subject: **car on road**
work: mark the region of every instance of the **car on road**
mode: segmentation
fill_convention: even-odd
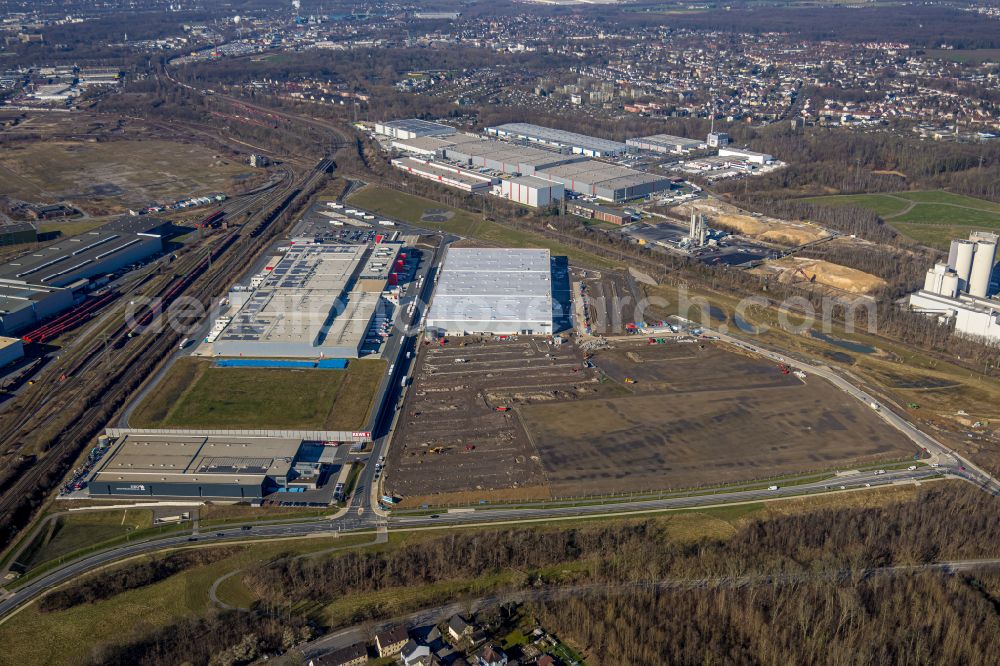
[[[249,530],[253,528],[251,527],[253,526],[245,525],[240,528],[243,530]]]
[[[226,536],[223,532],[219,532],[215,534],[217,535],[215,536],[220,537],[224,537]]]
[[[434,515],[430,515],[429,518],[433,519],[440,518],[440,515],[438,514],[432,514]]]

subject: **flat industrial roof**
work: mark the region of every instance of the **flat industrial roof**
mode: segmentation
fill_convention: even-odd
[[[547,176],[584,181],[590,184],[608,186],[612,184],[623,187],[668,180],[668,177],[655,175],[616,165],[594,160],[587,160],[582,162],[577,162],[557,165],[539,170],[537,174],[543,178]]]
[[[635,142],[639,142],[666,147],[673,147],[678,146],[684,148],[695,148],[705,144],[706,142],[701,140],[665,134],[657,134],[648,136],[634,138],[627,141],[627,143]]]
[[[404,150],[408,150],[434,152],[456,145],[454,140],[448,139],[444,139],[432,136],[423,136],[411,139],[393,139],[391,144]]]
[[[530,187],[542,189],[557,186],[563,187],[561,183],[557,183],[534,176],[517,176],[509,179],[511,182]]]
[[[152,435],[129,433],[113,446],[95,475],[94,482],[118,482],[249,483],[260,483],[267,475],[282,476],[287,474],[302,442],[296,439],[177,435],[159,434]]]
[[[445,321],[466,321],[470,322],[493,321],[507,322],[522,321],[552,322],[552,285],[550,252],[546,249],[449,248],[445,257],[440,278],[428,318],[429,324]]]
[[[18,280],[8,280],[0,278],[0,314],[18,309],[32,302],[40,301],[55,292],[64,290],[60,288],[29,284],[24,283]]]
[[[401,247],[398,243],[371,245],[293,245],[277,263],[261,284],[250,296],[216,340],[221,343],[268,343],[305,345],[319,353],[326,347],[359,347],[364,338]],[[381,283],[381,288],[375,289],[375,282]]]
[[[388,121],[379,124],[399,130],[429,134],[437,133],[442,134],[454,133],[456,131],[453,127],[446,125],[418,119],[402,119],[398,120]]]
[[[625,144],[609,140],[557,129],[545,127],[527,123],[509,123],[489,128],[488,131],[497,131],[571,147],[584,148],[604,152],[623,152],[628,148]]]
[[[50,284],[59,286],[59,278],[139,244],[149,238],[161,238],[160,234],[145,228],[156,229],[163,225],[162,220],[152,224],[133,227],[124,223],[116,223],[64,239],[54,244],[37,249],[9,260],[0,267],[0,279],[4,279],[45,285]]]
[[[397,158],[392,160],[393,164],[402,169],[407,169],[433,176],[438,176],[460,182],[472,187],[480,187],[489,185],[489,181],[484,178],[478,178],[462,171],[455,171],[451,169],[445,168],[433,162],[429,162],[419,161],[409,157],[405,158]]]
[[[21,343],[21,338],[12,337],[0,336],[0,350],[16,344]]]

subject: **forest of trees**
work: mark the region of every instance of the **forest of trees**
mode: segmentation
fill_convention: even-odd
[[[897,564],[927,563],[943,559],[1000,556],[1000,543],[994,538],[1000,528],[1000,500],[970,486],[924,489],[916,501],[865,509],[828,509],[752,521],[727,539],[705,540],[691,545],[671,542],[662,522],[644,521],[565,529],[521,529],[455,533],[421,541],[389,551],[352,551],[331,559],[288,559],[247,569],[243,582],[262,599],[329,602],[344,595],[474,576],[511,569],[524,572],[524,585],[539,581],[532,572],[563,562],[594,560],[590,582],[639,582],[665,579],[755,575],[848,570],[856,571]]]
[[[1000,647],[1000,599],[978,590],[976,579],[933,573],[922,573],[908,576],[882,576],[856,582],[804,581],[764,586],[712,586],[689,589],[629,589],[569,596],[536,604],[532,607],[545,627],[585,649],[588,664],[823,664],[962,664],[984,666],[994,663]]]
[[[1000,556],[1000,500],[964,483],[927,486],[914,498],[882,505],[816,509],[746,520],[730,537],[706,538],[693,542],[672,539],[669,521],[646,519],[581,526],[487,529],[428,536],[391,549],[347,551],[323,558],[284,558],[250,567],[241,574],[247,588],[262,598],[248,613],[219,613],[158,628],[140,626],[123,644],[97,646],[89,661],[93,664],[205,664],[223,666],[247,663],[277,650],[286,650],[319,631],[300,611],[356,594],[488,576],[496,572],[517,572],[508,582],[488,592],[528,590],[544,599],[537,607],[544,624],[588,650],[591,664],[702,663],[709,654],[711,663],[827,663],[824,646],[843,663],[858,663],[853,654],[872,654],[864,663],[897,663],[899,655],[920,656],[919,663],[979,663],[997,647],[1000,612],[996,586],[970,586],[960,579],[919,572],[872,573],[881,567]],[[359,603],[353,621],[361,623],[386,616],[381,606]],[[558,565],[585,562],[566,579]],[[430,603],[455,601],[447,591]],[[666,655],[660,662],[649,655]]]

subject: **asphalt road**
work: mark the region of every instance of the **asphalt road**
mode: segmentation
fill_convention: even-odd
[[[53,570],[26,584],[0,602],[0,618],[49,589],[105,565],[137,555],[173,547],[230,543],[247,539],[307,537],[337,534],[354,530],[370,530],[386,522],[390,530],[454,527],[505,522],[523,524],[534,520],[541,521],[620,514],[632,515],[669,509],[692,508],[765,500],[815,493],[860,489],[916,481],[937,475],[940,470],[924,467],[915,471],[901,470],[888,470],[883,474],[865,472],[835,479],[769,490],[749,490],[660,499],[627,501],[612,504],[535,508],[496,508],[436,514],[432,516],[404,516],[383,518],[370,509],[368,494],[359,489],[348,511],[338,518],[312,519],[297,523],[255,524],[249,529],[238,526],[205,531],[194,537],[187,532],[166,538],[132,543],[86,557]]]

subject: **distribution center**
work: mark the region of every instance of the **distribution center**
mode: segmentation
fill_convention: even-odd
[[[525,123],[510,123],[485,129],[487,133],[498,137],[519,140],[546,145],[562,149],[568,149],[575,153],[593,157],[612,157],[624,154],[627,150],[627,146],[622,143],[572,132]]]
[[[252,290],[238,289],[230,292],[230,302],[239,309],[214,341],[214,353],[223,356],[313,358],[317,357],[358,358],[378,310],[389,306],[382,293],[398,279],[400,243],[383,243],[373,245],[295,244],[275,262]]]
[[[550,335],[553,331],[553,294],[552,265],[549,250],[543,249],[449,248],[444,260],[440,278],[427,319],[427,331],[435,335],[502,334]]]

